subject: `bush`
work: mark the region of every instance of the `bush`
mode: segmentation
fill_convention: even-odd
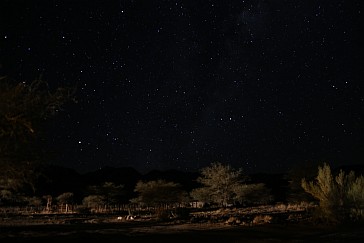
[[[318,173],[316,180],[308,182],[304,179],[302,181],[302,185],[303,189],[314,197],[319,200],[319,207],[316,213],[316,218],[329,223],[342,223],[340,222],[363,220],[364,200],[364,176],[356,177],[353,171],[348,174],[342,171],[335,177],[333,176],[329,165],[325,164],[323,167],[318,167]]]
[[[255,216],[252,223],[255,225],[258,224],[267,224],[271,223],[272,219],[272,216],[268,215],[259,215]]]
[[[76,213],[83,214],[89,214],[91,213],[91,209],[89,207],[83,206],[79,206],[74,210]]]
[[[162,208],[158,208],[155,213],[156,213],[156,219],[159,221],[166,221],[170,220],[171,216],[171,215],[170,211]]]

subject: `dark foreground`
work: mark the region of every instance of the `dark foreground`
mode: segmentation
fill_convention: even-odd
[[[364,242],[364,227],[359,225],[353,226],[329,227],[298,224],[291,224],[283,225],[273,224],[253,226],[235,226],[220,224],[213,224],[169,223],[162,224],[154,223],[133,222],[131,223],[101,223],[79,224],[66,224],[24,225],[0,225],[0,242],[48,242],[52,243],[61,242],[99,242],[103,243],[114,242],[201,242],[222,242],[226,243],[231,242]]]

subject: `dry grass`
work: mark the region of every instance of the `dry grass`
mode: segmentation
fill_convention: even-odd
[[[255,216],[252,222],[254,226],[255,225],[267,224],[271,223],[272,219],[273,219],[272,216],[268,215],[258,215],[256,216]]]

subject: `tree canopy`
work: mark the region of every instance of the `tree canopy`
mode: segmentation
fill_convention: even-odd
[[[236,201],[236,197],[239,193],[238,192],[243,190],[244,188],[242,183],[247,179],[243,176],[242,169],[235,170],[231,166],[227,165],[223,165],[220,163],[212,163],[211,165],[202,169],[201,174],[202,176],[198,178],[198,182],[200,182],[203,186],[203,187],[195,189],[191,192],[192,197],[200,201],[211,203],[216,203],[220,205],[225,206]]]
[[[40,79],[35,80],[29,83],[25,82],[18,82],[2,77],[0,85],[0,189],[5,190],[17,190],[25,185],[29,187],[34,191],[34,180],[37,175],[37,170],[44,161],[44,153],[41,142],[45,140],[42,133],[42,128],[47,120],[57,114],[67,102],[74,101],[74,89],[64,88],[58,88],[51,92],[48,83]]]
[[[241,168],[237,170],[228,165],[224,165],[220,163],[212,163],[210,166],[206,167],[201,170],[201,177],[198,178],[198,182],[202,183],[202,187],[192,190],[191,195],[193,199],[206,203],[212,203],[221,206],[226,206],[239,203],[240,204],[246,203],[253,204],[257,204],[270,202],[272,198],[269,191],[264,184],[246,184],[248,177],[242,173],[244,172]]]
[[[122,203],[125,195],[124,185],[116,185],[112,182],[105,182],[101,185],[96,186],[92,186],[88,189],[91,193],[91,195],[97,195],[102,197],[105,205],[113,205]]]
[[[135,192],[139,193],[138,197],[132,200],[132,202],[139,203],[149,206],[159,206],[163,204],[180,203],[184,202],[187,198],[187,194],[182,189],[180,184],[172,182],[168,182],[163,180],[159,180],[155,181],[144,182],[140,181],[136,184],[135,188]]]

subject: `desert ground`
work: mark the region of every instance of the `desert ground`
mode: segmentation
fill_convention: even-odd
[[[75,242],[99,241],[116,242],[235,242],[364,242],[364,226],[359,224],[335,226],[320,224],[313,224],[305,220],[301,213],[297,212],[273,213],[267,214],[263,217],[245,213],[238,210],[219,210],[211,212],[194,213],[190,219],[161,221],[146,217],[137,217],[132,220],[128,220],[124,217],[113,215],[77,215],[73,214],[33,215],[26,215],[7,217],[2,217],[0,223],[0,242],[64,242],[68,241]]]

